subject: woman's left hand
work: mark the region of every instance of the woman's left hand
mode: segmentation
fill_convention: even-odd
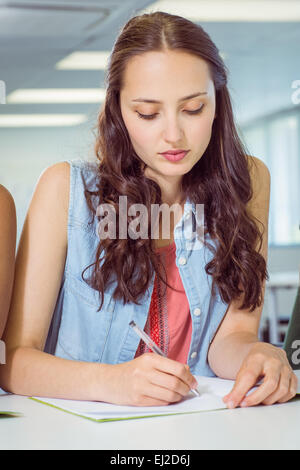
[[[258,342],[253,344],[250,351],[243,362],[241,367],[236,377],[236,381],[230,393],[223,397],[223,401],[226,403],[228,408],[252,406],[260,404],[268,405],[286,402],[295,396],[297,389],[297,378],[289,364],[285,351],[268,343]],[[263,383],[246,397],[247,392],[263,377]]]

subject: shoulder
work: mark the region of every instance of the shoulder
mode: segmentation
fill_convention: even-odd
[[[248,165],[251,182],[252,192],[252,196],[247,206],[250,211],[255,218],[262,222],[265,227],[269,226],[268,225],[269,212],[270,196],[270,173],[268,168],[264,162],[258,158],[253,156],[247,156],[248,160]]]
[[[39,177],[36,185],[35,192],[41,198],[46,198],[50,201],[56,200],[60,202],[66,210],[68,206],[69,195],[70,177],[70,164],[65,161],[53,164],[44,169]]]
[[[62,217],[61,221],[65,223],[68,217],[69,211],[71,216],[75,206],[77,209],[77,216],[80,214],[85,201],[83,197],[85,188],[95,189],[97,183],[98,167],[98,163],[80,159],[59,162],[45,168],[39,177],[36,186],[33,198],[33,204],[39,208],[38,213],[41,210],[50,211],[55,216]]]
[[[4,186],[0,184],[0,213],[2,217],[5,216],[14,215],[15,213],[15,205],[14,200],[10,192]]]
[[[270,182],[271,178],[269,169],[263,161],[256,157],[247,155],[248,162],[248,166],[251,182],[252,192],[253,192],[251,200],[249,201],[249,205],[257,204],[269,204],[270,192]]]
[[[0,204],[12,206],[14,205],[14,201],[12,196],[10,192],[9,192],[7,188],[0,184]]]
[[[270,172],[266,164],[262,160],[258,158],[253,156],[247,155],[248,167],[250,175],[252,187],[254,192],[256,192],[260,189],[265,188],[266,191],[270,186]]]
[[[64,160],[63,162],[59,162],[45,168],[42,172],[38,180],[38,184],[47,185],[60,185],[64,186],[69,182],[70,174],[70,164]]]
[[[44,185],[50,186],[55,185],[64,188],[68,189],[70,185],[70,180],[73,173],[77,172],[83,175],[93,175],[97,174],[99,166],[97,162],[85,160],[78,159],[76,160],[64,161],[56,163],[46,168],[40,175],[38,183]]]
[[[44,169],[40,175],[35,186],[23,228],[24,236],[31,236],[36,233],[42,236],[46,239],[52,240],[52,243],[59,243],[61,239],[66,244],[69,203],[69,190],[70,168],[68,162],[58,162]]]

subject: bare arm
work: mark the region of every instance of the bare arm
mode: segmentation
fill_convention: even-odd
[[[0,339],[1,339],[5,326],[11,299],[14,275],[15,259],[16,237],[16,216],[15,205],[12,197],[8,191],[4,187],[0,185],[0,219],[1,223],[0,238]]]
[[[234,379],[244,359],[252,345],[258,341],[258,332],[263,303],[251,313],[248,309],[240,310],[238,309],[241,299],[231,302],[223,321],[210,347],[208,358],[211,367],[218,376],[230,379]],[[253,191],[253,197],[249,204],[249,208],[256,218],[262,222],[265,227],[261,252],[267,262],[268,238],[268,222],[269,206],[270,184],[270,176],[269,171],[262,161],[255,158],[256,165],[251,166],[251,176]],[[265,281],[263,287],[263,294],[265,287]]]
[[[44,346],[58,294],[64,269],[67,246],[67,224],[69,189],[69,165],[65,163],[58,163],[45,170],[39,178],[24,224],[16,257],[15,280],[9,317],[3,340],[6,344],[6,365],[0,366],[0,380],[2,388],[17,394],[29,395],[33,394],[75,398],[91,398],[91,393],[92,375],[96,375],[96,365],[64,360],[50,355],[43,352]]]
[[[258,338],[258,330],[264,302],[252,312],[246,309],[239,310],[240,300],[231,302],[226,315],[210,347],[208,355],[208,361],[215,374],[221,377],[236,380],[233,391],[225,397],[235,405],[239,404],[248,390],[256,383],[259,377],[265,376],[264,384],[244,402],[248,405],[254,405],[259,403],[268,404],[287,401],[296,393],[297,380],[290,367],[284,351],[270,344],[260,342]],[[265,227],[261,252],[267,262],[269,201],[270,191],[270,176],[269,171],[262,161],[254,157],[249,157],[254,159],[257,165],[251,166],[250,172],[253,190],[253,197],[249,204],[249,208],[252,213]],[[265,289],[265,281],[263,287],[263,296]]]
[[[70,169],[68,163],[62,162],[47,168],[41,176],[38,182],[26,217],[20,241],[16,261],[15,280],[8,323],[4,337],[7,348],[6,365],[0,366],[0,386],[6,390],[18,394],[85,400],[95,400],[122,404],[149,405],[163,405],[180,399],[195,386],[193,377],[188,367],[170,359],[153,354],[145,354],[127,363],[112,365],[66,360],[43,352],[61,283],[66,259]]]

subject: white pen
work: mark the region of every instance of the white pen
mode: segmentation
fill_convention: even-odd
[[[137,334],[146,344],[146,345],[156,353],[164,357],[167,357],[165,353],[158,347],[146,333],[138,327],[134,321],[131,321],[129,324]],[[200,396],[199,392],[195,389],[191,389],[191,392],[196,396]]]

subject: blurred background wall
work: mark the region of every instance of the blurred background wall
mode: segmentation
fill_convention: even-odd
[[[244,0],[177,0],[152,2],[139,0],[92,0],[78,1],[32,0],[0,1],[0,104],[0,182],[10,190],[16,202],[18,225],[18,242],[29,202],[40,174],[48,166],[59,161],[79,158],[93,160],[94,127],[105,93],[104,75],[108,56],[119,31],[130,17],[145,12],[160,10],[186,17],[203,26],[217,46],[229,70],[229,86],[238,129],[251,154],[265,161],[271,173],[271,195],[268,269],[274,282],[279,320],[278,342],[283,341],[286,325],[295,299],[300,263],[300,131],[300,76],[299,55],[300,31],[300,2],[296,0],[277,1],[267,0],[252,1]],[[267,294],[261,324],[260,336],[267,335],[268,318],[272,308]]]

